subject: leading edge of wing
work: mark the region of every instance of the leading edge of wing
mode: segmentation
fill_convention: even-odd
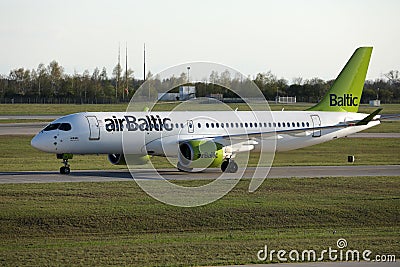
[[[368,115],[364,118],[360,120],[348,121],[334,125],[313,127],[309,128],[304,128],[290,129],[278,130],[270,131],[252,132],[248,132],[237,134],[215,135],[207,135],[202,137],[186,139],[185,141],[192,140],[201,140],[206,139],[210,140],[227,139],[240,139],[244,138],[247,139],[250,137],[268,138],[275,135],[284,134],[292,134],[292,135],[309,131],[321,130],[325,129],[344,128],[356,126],[365,125],[372,121],[379,120],[380,115],[376,116],[381,110],[380,108],[374,112]]]
[[[239,139],[253,137],[267,138],[280,134],[294,134],[301,133],[309,131],[326,129],[335,128],[343,128],[355,125],[350,123],[341,123],[343,124],[338,124],[330,126],[326,126],[307,128],[292,129],[280,130],[269,131],[255,132],[249,132],[238,134],[215,135],[211,135],[202,137],[188,139],[191,140],[201,140],[206,139],[211,140],[211,139],[215,140],[222,139]]]

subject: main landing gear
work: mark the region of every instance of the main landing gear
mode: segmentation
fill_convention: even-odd
[[[232,159],[228,159],[221,164],[221,168],[222,172],[231,173],[236,173],[238,170],[238,166],[236,162]]]
[[[63,160],[62,162],[64,166],[60,167],[60,174],[64,174],[66,175],[70,174],[70,163],[69,165],[68,160],[73,158],[73,154],[57,154],[57,159],[61,159]]]
[[[236,162],[232,159],[228,159],[223,162],[222,161],[221,168],[222,172],[231,173],[236,173],[238,170],[238,166]],[[177,164],[177,168],[179,171],[186,172],[192,172],[193,170],[193,168],[184,167],[179,161]]]

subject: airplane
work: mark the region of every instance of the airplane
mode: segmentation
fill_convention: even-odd
[[[137,163],[146,163],[151,156],[171,156],[178,159],[177,168],[182,171],[191,172],[196,166],[196,161],[204,158],[208,160],[207,167],[219,167],[222,172],[233,173],[238,172],[238,165],[235,161],[236,154],[252,151],[288,151],[322,143],[350,135],[380,124],[379,108],[371,114],[357,113],[373,47],[359,47],[353,54],[321,101],[314,106],[304,111],[270,111],[270,115],[262,111],[199,111],[187,112],[183,111],[165,112],[144,111],[140,112],[83,112],[60,117],[49,124],[31,140],[31,145],[38,150],[56,154],[58,159],[63,159],[63,165],[60,169],[60,174],[70,174],[69,160],[76,154],[107,154],[111,164],[126,164],[126,154]],[[272,136],[276,136],[276,146],[268,145]],[[124,148],[123,139],[130,144]]]

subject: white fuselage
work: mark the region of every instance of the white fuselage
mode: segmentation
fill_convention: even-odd
[[[53,129],[44,129],[33,138],[31,144],[42,151],[59,154],[67,153],[76,154],[120,154],[125,153],[141,155],[151,154],[155,155],[174,156],[177,152],[177,145],[185,140],[202,139],[212,139],[217,140],[221,137],[232,136],[233,143],[236,136],[243,138],[243,134],[249,134],[247,139],[255,141],[254,151],[288,151],[321,143],[346,136],[366,129],[379,124],[379,121],[372,121],[363,126],[333,127],[350,121],[361,120],[369,114],[342,112],[292,111],[275,111],[271,112],[261,111],[197,111],[191,112],[175,111],[173,112],[90,112],[71,114],[55,120],[50,124],[63,123],[64,127]],[[276,137],[276,147],[270,145],[270,139]],[[331,128],[317,128],[331,126]]]

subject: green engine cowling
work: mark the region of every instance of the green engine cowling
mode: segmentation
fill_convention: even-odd
[[[209,140],[193,140],[191,141],[184,142],[179,145],[179,153],[178,158],[181,165],[186,168],[203,168],[203,169],[211,167],[220,167],[222,163],[226,157],[223,146],[221,144],[213,142]]]

